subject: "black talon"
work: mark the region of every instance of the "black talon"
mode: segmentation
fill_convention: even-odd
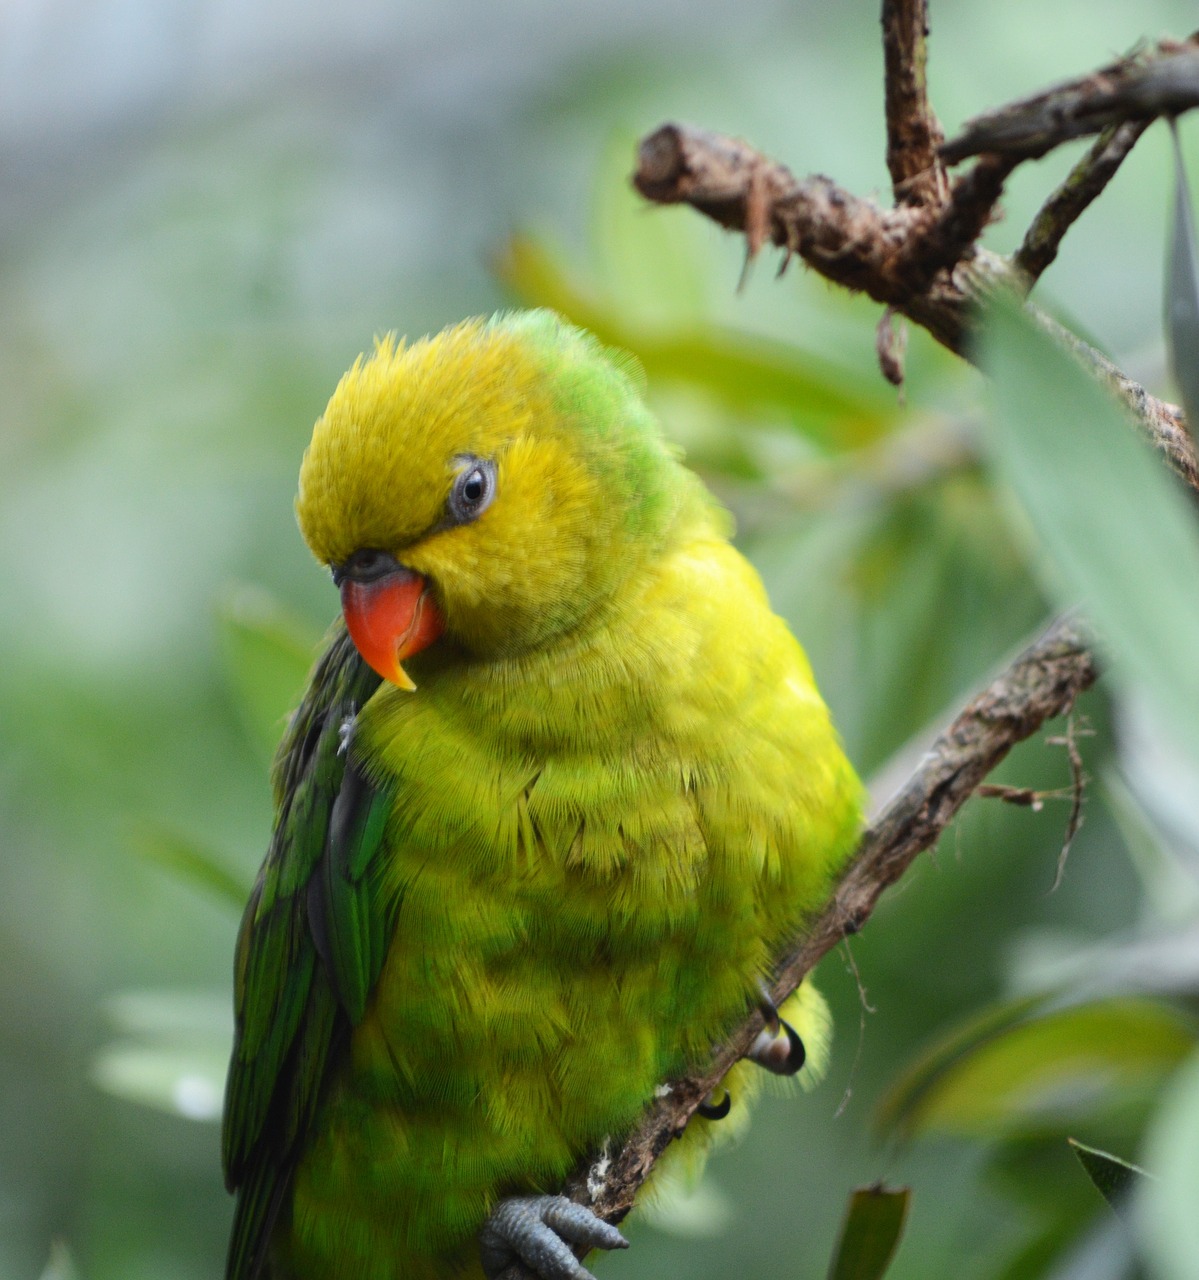
[[[712,1103],[706,1100],[700,1103],[696,1109],[697,1114],[709,1121],[718,1121],[727,1117],[731,1109],[731,1095],[726,1089],[723,1100],[719,1103]]]
[[[788,1069],[785,1074],[792,1075],[801,1070],[806,1061],[806,1048],[800,1036],[791,1025],[780,1019],[780,1022],[786,1033],[789,1045],[789,1050],[786,1061]]]
[[[774,1016],[777,1026],[772,1030],[768,1025],[751,1048],[747,1056],[758,1065],[776,1075],[789,1076],[796,1074],[804,1065],[806,1058],[806,1049],[800,1036],[787,1022],[779,1018],[776,1011]]]

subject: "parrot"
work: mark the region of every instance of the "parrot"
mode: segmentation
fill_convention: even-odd
[[[385,335],[341,377],[301,460],[296,513],[301,535],[340,593],[341,609],[272,766],[275,824],[237,936],[234,969],[235,1035],[225,1097],[221,1158],[235,1202],[226,1280],[413,1280],[497,1276],[515,1262],[545,1280],[590,1277],[577,1254],[626,1244],[618,1229],[555,1193],[580,1159],[630,1130],[662,1081],[706,1056],[757,1005],[769,1016],[758,1063],[788,1074],[804,1059],[803,1038],[763,1001],[772,958],[822,904],[860,836],[863,794],[798,641],[771,608],[758,575],[732,544],[732,519],[669,442],[647,403],[640,365],[550,311],[532,309],[473,319],[413,342]]]

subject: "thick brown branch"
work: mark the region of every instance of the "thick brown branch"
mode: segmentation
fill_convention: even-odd
[[[1007,158],[987,155],[953,184],[951,196],[932,223],[913,237],[899,258],[899,273],[905,284],[914,287],[914,292],[926,293],[939,272],[949,272],[960,262],[973,256],[974,246],[993,215],[1007,177],[1015,163]]]
[[[883,33],[887,135],[887,161],[897,204],[938,208],[948,197],[948,180],[937,150],[943,141],[943,132],[928,99],[926,77],[928,23],[927,0],[883,0],[881,21]]]
[[[1025,287],[1030,288],[1055,258],[1065,233],[1104,189],[1151,121],[1142,120],[1107,126],[1092,147],[1045,203],[1029,228],[1020,247],[1013,257],[1013,264],[1025,278]]]
[[[870,916],[884,889],[899,879],[919,853],[933,845],[978,784],[1014,745],[1032,735],[1047,721],[1069,712],[1079,694],[1093,683],[1098,672],[1085,640],[1071,620],[1060,620],[977,695],[938,738],[913,775],[865,833],[855,858],[844,872],[829,903],[793,948],[779,959],[771,992],[777,1004],[784,1001],[816,963],[846,935],[857,931]],[[609,1220],[618,1221],[627,1213],[653,1164],[732,1065],[744,1054],[763,1025],[755,1012],[733,1034],[704,1069],[669,1083],[619,1150],[606,1152],[577,1173],[568,1186],[568,1193]]]
[[[1039,157],[1063,142],[1132,120],[1147,121],[1162,115],[1174,116],[1199,105],[1199,38],[1193,36],[1184,41],[1164,40],[1150,49],[1136,53],[1087,75],[969,120],[958,136],[940,147],[942,159],[951,164],[984,152],[1001,153],[1020,160]]]
[[[667,123],[641,142],[633,184],[644,197],[659,204],[687,203],[729,229],[748,233],[751,252],[768,241],[801,258],[831,280],[900,310],[930,289],[924,264],[912,255],[912,243],[936,221],[926,210],[907,207],[883,210],[869,200],[858,198],[820,174],[799,180],[785,167],[766,158],[742,141],[686,126]],[[942,326],[947,346],[960,343],[964,327],[962,314]]]
[[[646,198],[662,204],[687,203],[729,229],[748,233],[754,227],[759,244],[770,242],[796,254],[826,278],[879,301],[924,327],[943,345],[970,360],[974,351],[976,301],[999,287],[1019,287],[1019,276],[1007,262],[984,249],[971,248],[953,265],[930,274],[928,253],[939,244],[948,256],[948,246],[963,240],[964,209],[977,224],[997,183],[974,202],[959,196],[939,218],[914,208],[881,209],[822,176],[799,179],[743,142],[685,126],[668,124],[649,134],[641,144],[633,183]],[[1199,489],[1199,461],[1179,410],[1151,395],[1091,348],[1030,307],[1031,314],[1068,344],[1131,411],[1142,429],[1187,484]]]

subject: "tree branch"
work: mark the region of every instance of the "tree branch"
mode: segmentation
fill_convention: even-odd
[[[1095,133],[1130,120],[1148,121],[1162,115],[1173,116],[1199,105],[1199,32],[1185,41],[1165,40],[1147,50],[1140,51],[1089,74],[969,120],[957,137],[942,145],[940,155],[948,165],[984,152],[1007,155],[1017,160],[1038,158],[1069,139]]]
[[[1060,619],[972,699],[921,760],[919,768],[868,829],[824,910],[812,921],[805,934],[776,965],[771,992],[777,1005],[787,998],[820,959],[845,936],[858,931],[871,914],[884,889],[900,878],[918,854],[932,846],[977,786],[1015,744],[1030,736],[1046,721],[1069,712],[1079,694],[1097,679],[1095,660],[1075,623]],[[764,1024],[756,1011],[734,1031],[705,1067],[668,1084],[617,1153],[605,1152],[572,1176],[566,1192],[611,1222],[624,1218],[657,1158],[683,1129],[697,1107],[748,1049]]]
[[[1069,228],[1104,189],[1151,121],[1147,119],[1110,125],[1101,133],[1092,147],[1045,203],[1030,226],[1020,247],[1013,256],[1013,265],[1025,278],[1026,292],[1056,257],[1062,239]]]
[[[649,134],[640,145],[633,184],[646,198],[661,204],[687,203],[728,229],[748,232],[752,223],[760,243],[771,242],[798,256],[828,279],[884,303],[928,330],[938,341],[965,358],[973,359],[976,333],[975,304],[998,287],[1019,288],[1019,277],[1008,262],[977,246],[964,249],[956,263],[929,274],[929,247],[941,246],[940,261],[971,220],[977,227],[992,184],[976,202],[969,194],[958,195],[938,218],[908,207],[885,210],[842,189],[829,178],[818,175],[801,180],[742,141],[670,123]],[[1133,415],[1143,431],[1187,484],[1199,489],[1199,460],[1179,409],[1152,396],[1104,357],[1030,306],[1034,318],[1068,344]]]
[[[883,34],[887,136],[887,161],[897,204],[938,208],[948,199],[949,183],[938,150],[945,136],[928,100],[926,77],[928,23],[927,0],[884,0],[881,19]]]

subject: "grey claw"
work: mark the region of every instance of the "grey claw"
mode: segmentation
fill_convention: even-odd
[[[521,1273],[515,1262],[523,1263],[538,1280],[595,1280],[574,1255],[572,1245],[584,1250],[626,1248],[628,1243],[617,1229],[599,1218],[588,1208],[560,1196],[509,1197],[498,1204],[479,1232],[480,1257],[487,1280],[507,1280]]]

